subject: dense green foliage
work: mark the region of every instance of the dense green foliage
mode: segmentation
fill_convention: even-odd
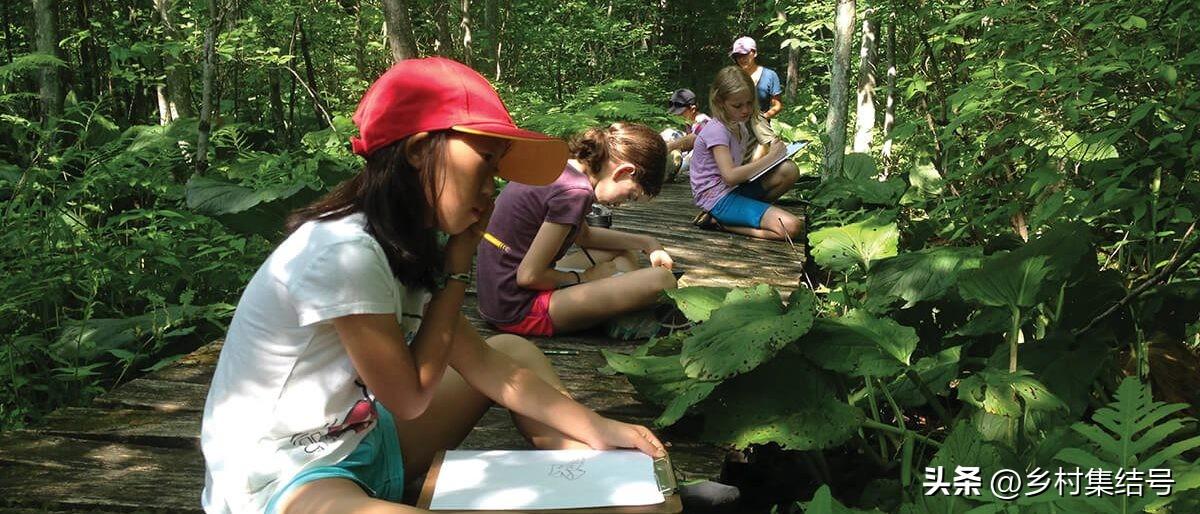
[[[782,448],[806,463],[811,487],[796,493],[812,512],[899,511],[1128,512],[1161,508],[1195,511],[1190,493],[1120,505],[1089,501],[1021,505],[921,496],[923,466],[962,463],[1023,469],[1071,464],[1106,468],[1153,461],[1176,469],[1180,492],[1198,484],[1193,423],[1149,395],[1198,410],[1195,348],[1200,345],[1200,275],[1194,230],[1200,197],[1200,11],[1186,1],[858,2],[858,15],[879,25],[876,102],[882,120],[888,65],[896,68],[895,127],[887,134],[877,126],[868,151],[847,154],[842,168],[791,193],[808,204],[810,266],[796,270],[798,288],[785,299],[770,287],[681,289],[670,296],[698,327],[649,342],[633,355],[607,354],[610,364],[663,410],[658,425],[695,429],[701,438],[742,448]],[[31,3],[0,4],[0,312],[0,428],[21,427],[60,405],[79,402],[220,336],[243,286],[279,238],[283,214],[353,173],[361,162],[347,151],[351,114],[363,90],[391,61],[380,2],[217,0],[219,20],[209,18],[206,2],[166,2],[167,21],[150,1],[85,0],[57,3],[57,55],[37,51]],[[797,159],[805,173],[821,176],[834,24],[832,2],[765,2],[480,0],[466,3],[405,1],[418,55],[443,54],[465,61],[493,80],[519,123],[563,137],[598,123],[627,118],[660,127],[680,122],[662,112],[670,90],[690,86],[702,100],[734,37],[748,33],[759,39],[760,61],[790,79],[776,126],[785,139],[814,141]],[[209,170],[196,175],[204,29],[218,26]],[[39,104],[39,76],[45,71],[64,87],[61,111]],[[165,117],[158,91],[168,85],[181,110]],[[1112,444],[1140,437],[1138,453]]]

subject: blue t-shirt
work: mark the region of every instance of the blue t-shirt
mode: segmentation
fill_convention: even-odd
[[[782,89],[780,79],[776,72],[768,68],[760,66],[761,70],[761,74],[756,85],[756,90],[761,111],[765,112],[771,107],[771,98],[782,93]]]

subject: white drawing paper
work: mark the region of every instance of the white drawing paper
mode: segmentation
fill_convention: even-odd
[[[652,458],[640,452],[629,450],[604,451],[588,450],[498,450],[494,451],[447,451],[438,474],[430,506],[431,510],[532,510],[651,505],[666,501],[656,481]]]

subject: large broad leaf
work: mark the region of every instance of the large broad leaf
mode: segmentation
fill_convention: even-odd
[[[845,506],[832,497],[832,493],[827,485],[822,485],[814,494],[812,500],[803,504],[804,514],[865,514],[882,513],[877,509],[867,510],[853,509]]]
[[[843,177],[852,180],[861,180],[874,179],[877,174],[877,170],[874,159],[871,155],[864,153],[849,153],[844,157],[842,171]]]
[[[214,304],[206,306],[186,305],[171,305],[136,316],[125,318],[95,318],[83,320],[66,320],[57,338],[46,351],[56,361],[65,364],[103,360],[105,355],[117,350],[138,350],[148,338],[169,338],[173,330],[195,324],[201,320],[225,318],[232,313],[232,306],[225,304]]]
[[[910,368],[934,395],[944,395],[950,390],[950,383],[958,374],[963,345],[945,349],[933,355],[921,358]],[[927,403],[927,399],[921,392],[918,385],[905,374],[898,377],[889,387],[894,398],[901,406],[920,406]]]
[[[722,383],[702,405],[706,420],[702,437],[712,442],[743,448],[753,444],[777,443],[786,450],[814,450],[832,447],[843,443],[857,432],[865,416],[860,410],[836,399],[831,388],[820,371],[813,368],[799,355],[786,351],[754,371]]]
[[[940,298],[954,283],[962,270],[978,268],[981,261],[982,250],[976,247],[966,248],[941,247],[903,254],[878,261],[872,268],[867,280],[868,293],[874,302],[886,301],[893,298],[900,298],[906,301],[904,308],[910,307],[918,302]]]
[[[1079,222],[1073,222],[1055,225],[1027,244],[1011,252],[1014,259],[1027,259],[1039,256],[1047,257],[1046,266],[1049,270],[1047,276],[1052,279],[1059,280],[1065,279],[1079,265],[1093,271],[1097,266],[1092,252],[1090,230],[1087,225]],[[1090,262],[1080,260],[1090,254],[1094,259]]]
[[[985,369],[962,380],[958,387],[960,400],[975,406],[988,413],[1008,417],[1019,417],[1030,411],[1066,410],[1066,405],[1052,393],[1028,371],[1019,370],[1013,373],[991,369]]]
[[[262,203],[288,197],[306,186],[302,183],[261,190],[255,190],[233,183],[206,176],[192,176],[186,186],[187,207],[212,215],[231,214],[245,211]]]
[[[822,368],[855,376],[866,376],[883,377],[895,375],[908,366],[911,355],[919,341],[914,329],[901,325],[890,319],[874,317],[863,311],[855,310],[840,318],[820,319],[815,322],[813,328],[797,345],[798,350]]]
[[[823,229],[809,234],[809,242],[813,256],[818,265],[834,271],[846,271],[857,265],[864,270],[869,270],[873,262],[878,260],[896,255],[899,233],[895,224],[880,217],[875,217],[864,221],[848,225]]]
[[[691,381],[683,373],[677,356],[642,356],[626,355],[601,349],[602,355],[612,369],[625,375],[643,397],[658,405],[665,405],[686,388]]]
[[[726,287],[693,286],[664,291],[665,294],[674,300],[676,305],[687,318],[694,322],[706,321],[714,310],[722,304],[731,289]]]
[[[814,196],[812,202],[818,205],[829,205],[840,199],[856,199],[865,204],[888,206],[893,206],[905,191],[905,185],[902,179],[894,177],[885,181],[881,181],[874,179],[858,179],[834,178],[822,183],[818,191]]]
[[[1045,387],[1066,404],[1072,416],[1078,419],[1089,407],[1096,379],[1114,351],[1103,342],[1092,339],[1077,341],[1062,332],[1054,332],[1036,344],[1023,346],[1020,351],[1021,366],[1041,378]],[[990,365],[999,368],[1007,365],[1009,359],[1007,345],[1001,345],[989,361]]]
[[[900,201],[902,205],[912,204],[924,199],[935,197],[941,194],[944,188],[944,181],[932,164],[924,164],[912,167],[908,174],[910,187],[904,194]]]
[[[659,427],[671,425],[679,419],[694,405],[707,398],[719,382],[698,380],[687,378],[677,356],[647,356],[627,355],[601,350],[610,367],[626,376],[642,396],[654,403],[664,407],[663,413],[653,423]]]
[[[953,428],[929,463],[931,467],[942,466],[951,476],[955,466],[976,466],[986,470],[998,470],[1011,463],[1013,456],[1003,448],[997,445],[983,440],[977,430],[969,422],[959,422]],[[987,477],[991,473],[981,475]]]
[[[960,275],[959,286],[960,295],[966,300],[990,306],[1015,308],[1033,306],[1036,302],[1036,297],[1049,270],[1047,265],[1048,257],[1038,256],[1022,259],[1012,253],[989,257],[979,269],[965,271]]]
[[[967,323],[948,333],[947,337],[954,336],[974,337],[982,335],[1002,333],[1010,329],[1012,321],[1011,311],[1003,308],[985,307],[976,312]]]
[[[721,307],[714,311],[709,319],[694,329],[684,343],[681,359],[687,376],[707,380],[722,380],[753,369],[776,354],[781,348],[803,336],[812,327],[814,296],[806,289],[797,289],[791,296],[786,310],[776,290],[761,284],[753,288],[741,288],[730,291]]]

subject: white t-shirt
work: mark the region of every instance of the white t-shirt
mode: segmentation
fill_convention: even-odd
[[[331,322],[335,318],[352,314],[395,313],[410,345],[431,295],[423,290],[407,290],[391,273],[381,246],[365,230],[365,215],[358,213],[336,220],[306,223],[282,242],[251,279],[236,308],[213,378],[202,419],[201,444],[206,463],[206,483],[201,502],[207,513],[261,513],[271,496],[303,469],[337,463],[348,455],[377,423],[373,397],[360,380]]]

